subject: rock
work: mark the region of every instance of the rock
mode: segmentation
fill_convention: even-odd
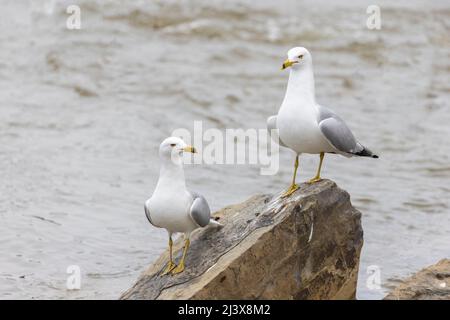
[[[450,300],[450,259],[443,259],[436,264],[423,269],[405,280],[383,299],[387,300]]]
[[[198,230],[191,236],[191,245],[186,262],[186,269],[183,273],[173,276],[160,276],[168,258],[168,252],[164,253],[149,269],[142,274],[132,288],[123,294],[121,299],[354,299],[355,295],[360,253],[363,242],[363,233],[360,219],[362,214],[351,206],[349,194],[337,187],[335,183],[328,179],[311,185],[303,184],[291,197],[283,199],[267,195],[257,195],[242,203],[224,208],[214,215],[225,226],[219,230],[213,227]],[[181,249],[182,243],[181,239],[176,242],[177,250]],[[179,251],[177,261],[181,257]]]

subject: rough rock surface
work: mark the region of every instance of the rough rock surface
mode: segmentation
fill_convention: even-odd
[[[191,246],[186,261],[186,269],[183,273],[173,276],[160,276],[168,258],[167,251],[146,271],[142,274],[132,288],[123,294],[121,299],[354,299],[355,295],[360,253],[363,242],[363,233],[360,220],[361,213],[352,207],[348,193],[338,188],[335,183],[328,179],[311,185],[304,184],[289,198],[282,199],[278,196],[258,195],[240,204],[229,206],[217,212],[214,216],[219,218],[224,227],[220,229],[209,227],[193,232],[191,239]],[[176,250],[181,249],[182,243],[181,239],[176,242]],[[178,252],[176,262],[182,253]]]
[[[387,300],[450,300],[450,259],[443,259],[436,264],[423,269],[405,280],[384,298]]]

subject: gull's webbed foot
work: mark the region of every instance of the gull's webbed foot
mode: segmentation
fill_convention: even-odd
[[[161,275],[166,275],[170,273],[171,271],[177,267],[176,264],[171,261],[169,261],[167,266],[166,268]]]
[[[312,184],[318,182],[322,180],[320,176],[317,176],[307,181],[307,183]]]
[[[171,274],[173,275],[178,274],[184,271],[185,268],[184,263],[185,262],[181,262],[181,263],[172,270],[171,269]]]
[[[298,190],[299,186],[296,184],[292,184],[287,191],[283,193],[281,197],[283,198],[288,197],[292,194],[297,190]]]
[[[177,267],[174,268],[171,272],[172,275],[178,274],[184,271],[185,267],[185,261],[186,255],[190,245],[189,235],[188,235],[186,240],[185,241],[185,245],[184,247],[182,256],[180,261]]]
[[[323,152],[321,152],[320,155],[320,159],[319,166],[317,170],[316,176],[308,181],[307,182],[307,183],[312,184],[318,182],[322,180],[320,176],[321,174],[321,169],[325,153]]]

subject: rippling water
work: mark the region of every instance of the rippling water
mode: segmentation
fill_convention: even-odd
[[[366,25],[368,0],[349,5],[311,1],[182,1],[91,1],[24,1],[3,0],[0,24],[0,174],[2,178],[0,185],[0,298],[116,298],[131,285],[139,274],[166,246],[166,232],[149,227],[143,212],[143,203],[155,186],[159,168],[157,150],[160,141],[178,127],[191,128],[194,120],[204,120],[204,127],[227,128],[263,128],[267,117],[276,113],[283,98],[288,74],[278,69],[289,47],[300,45],[310,48],[314,59],[318,101],[341,114],[362,142],[380,154],[380,160],[326,157],[323,174],[351,193],[353,204],[362,211],[365,242],[362,254],[358,295],[359,299],[382,298],[388,288],[401,278],[450,254],[450,230],[449,201],[450,183],[449,138],[450,6],[445,1],[381,2],[382,30],[367,30]],[[243,200],[256,193],[274,193],[288,186],[291,175],[293,156],[289,150],[281,150],[281,172],[274,176],[259,176],[257,166],[193,166],[186,168],[190,187],[206,195],[214,209]],[[76,2],[82,9],[82,30],[66,30],[66,6]],[[80,291],[66,291],[66,268],[70,265],[80,265],[83,277]],[[367,266],[380,266],[382,290],[371,290],[366,286]],[[318,158],[305,155],[301,160],[300,179],[305,180],[313,175]]]

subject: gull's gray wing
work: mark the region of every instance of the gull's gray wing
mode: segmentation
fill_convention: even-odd
[[[191,196],[192,196],[193,200],[189,213],[194,222],[201,227],[204,227],[210,223],[211,217],[211,211],[209,206],[205,198],[199,194],[194,192],[190,192]]]
[[[267,120],[267,128],[268,132],[272,139],[280,145],[284,147],[286,147],[286,146],[281,140],[278,135],[279,134],[275,134],[276,133],[271,131],[277,129],[276,122],[277,124],[277,116],[275,115],[270,117]],[[276,136],[273,136],[274,133]]]
[[[319,127],[322,133],[328,142],[341,153],[349,155],[354,155],[359,153],[364,150],[364,147],[358,143],[351,131],[343,120],[339,116],[329,109],[321,106],[319,106],[319,114],[318,121]]]
[[[147,219],[150,223],[151,224],[157,227],[159,227],[153,223],[151,219],[151,216],[149,208],[148,210],[147,201],[144,205],[144,209],[145,213]]]

